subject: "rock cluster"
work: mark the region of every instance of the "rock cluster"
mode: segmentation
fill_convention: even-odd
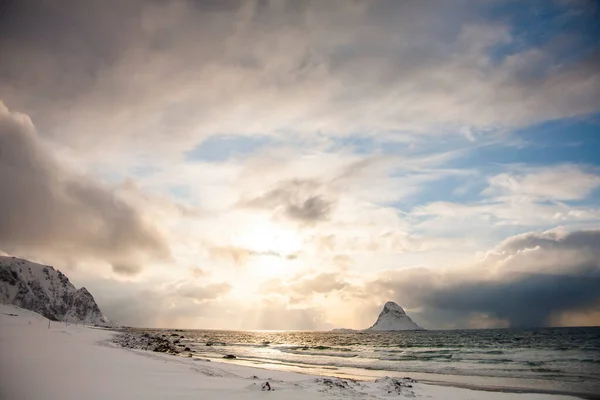
[[[405,378],[401,379],[389,377],[385,377],[380,379],[375,380],[375,382],[381,385],[384,390],[387,390],[387,394],[392,394],[403,395],[406,397],[414,397],[413,385],[416,381],[410,378]]]
[[[156,335],[151,335],[147,333],[142,334],[129,332],[116,335],[112,341],[122,347],[134,349],[146,350],[171,354],[178,354],[180,351],[175,344],[165,337]]]

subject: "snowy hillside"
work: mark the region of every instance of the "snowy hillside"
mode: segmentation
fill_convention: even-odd
[[[391,301],[386,303],[375,324],[367,330],[374,331],[391,331],[414,330],[424,330],[413,321],[397,303]]]
[[[13,257],[0,256],[0,302],[11,304],[39,313],[50,319],[58,321],[64,321],[106,326],[113,325],[101,312],[92,295],[84,288],[76,289],[65,275],[50,266],[46,266]]]

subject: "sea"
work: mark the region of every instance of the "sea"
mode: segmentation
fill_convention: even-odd
[[[510,390],[574,394],[589,398],[600,398],[600,327],[581,328],[505,329],[429,331],[379,332],[231,331],[199,330],[143,330],[154,334],[181,335],[179,346],[191,348],[194,357],[223,361],[223,356],[230,354],[237,358],[228,362],[265,368],[358,379],[374,379],[385,376],[406,377],[433,383],[493,390]]]

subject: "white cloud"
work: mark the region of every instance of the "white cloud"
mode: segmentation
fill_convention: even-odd
[[[555,226],[559,224],[589,224],[596,226],[600,217],[600,209],[592,204],[575,203],[575,201],[587,200],[600,186],[600,175],[594,168],[569,164],[544,167],[506,166],[508,172],[494,175],[487,179],[488,186],[481,192],[482,198],[472,200],[464,203],[440,201],[419,205],[412,210],[410,215],[416,219],[419,229],[440,234],[451,232],[462,232],[466,229],[490,232],[490,227],[515,226],[513,227]]]
[[[0,91],[8,105],[28,114],[8,113],[9,119],[29,140],[25,153],[39,156],[19,170],[24,178],[18,181],[0,158],[0,176],[12,186],[30,182],[30,190],[1,193],[19,207],[0,223],[35,220],[3,235],[0,226],[0,247],[9,252],[18,247],[39,258],[57,254],[71,267],[74,279],[94,282],[102,303],[126,323],[165,325],[235,328],[327,327],[332,323],[366,324],[353,316],[354,310],[377,313],[378,303],[395,293],[392,287],[380,284],[378,293],[368,293],[361,284],[378,273],[409,266],[457,264],[508,235],[535,227],[598,225],[600,209],[582,204],[600,185],[598,173],[591,168],[572,165],[538,168],[510,166],[503,173],[488,178],[474,168],[457,170],[446,165],[476,148],[505,138],[504,133],[518,126],[594,112],[600,108],[600,75],[596,55],[562,63],[551,46],[533,47],[497,59],[495,49],[516,44],[509,24],[482,19],[472,2],[322,1],[275,1],[150,3],[141,1],[69,2],[59,5],[37,1],[10,3],[15,22],[1,25],[0,46],[13,56],[0,60]],[[269,142],[245,155],[214,162],[198,159],[190,151],[212,136],[257,136]],[[521,248],[502,262],[516,270],[518,262],[543,262],[552,271],[553,260],[578,262],[587,255],[554,249]],[[246,326],[221,325],[221,316],[241,305],[249,313]],[[451,195],[463,199],[487,178],[482,198],[464,202],[450,201]],[[470,321],[493,324],[507,319],[481,312]],[[436,283],[445,277],[412,269],[410,275]],[[263,293],[266,282],[276,282],[291,292]],[[348,300],[355,303],[343,316],[336,316],[331,307],[342,308]],[[456,191],[446,188],[450,181],[468,182]],[[273,315],[286,324],[272,327]],[[433,199],[427,204],[417,204],[421,196]],[[39,186],[39,177],[53,183]]]
[[[78,149],[107,148],[115,154],[157,158],[174,156],[212,134],[269,134],[285,139],[298,134],[305,137],[386,134],[430,134],[440,131],[468,131],[520,126],[531,123],[593,112],[600,106],[600,73],[593,58],[566,64],[556,63],[549,47],[513,54],[500,62],[490,57],[490,47],[511,42],[510,26],[481,20],[472,4],[385,2],[361,3],[304,1],[292,6],[283,1],[265,4],[249,1],[212,7],[202,3],[160,3],[134,2],[101,2],[87,8],[75,3],[56,11],[50,3],[15,7],[16,18],[33,18],[40,12],[41,23],[28,24],[27,36],[17,27],[1,44],[15,56],[3,61],[2,70],[15,77],[0,87],[10,105],[30,113],[50,138]],[[68,23],[57,25],[52,16],[78,21],[79,31],[73,31]],[[530,79],[526,72],[538,67],[545,71],[542,78]],[[41,39],[37,42],[25,40],[32,35]],[[44,92],[46,101],[37,97]]]
[[[561,165],[549,167],[533,168],[528,167],[520,168],[514,171],[493,176],[489,180],[489,186],[483,193],[489,196],[501,197],[506,196],[521,196],[541,200],[553,200],[557,201],[572,200],[580,200],[586,198],[591,192],[600,187],[600,173],[588,171],[576,165]]]

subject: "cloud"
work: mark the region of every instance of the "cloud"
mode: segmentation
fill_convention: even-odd
[[[216,329],[327,329],[332,327],[324,320],[323,312],[316,307],[306,307],[302,308],[290,306],[287,302],[271,298],[249,300],[244,302],[238,302],[226,299],[232,286],[224,282],[184,281],[164,285],[96,279],[91,281],[82,283],[96,294],[96,301],[107,316],[122,324],[129,326],[162,328],[167,327],[194,328],[201,329],[209,327]]]
[[[525,196],[539,200],[554,200],[559,201],[584,199],[594,190],[600,187],[600,174],[586,171],[582,167],[574,165],[560,165],[551,167],[535,168],[522,168],[514,172],[500,174],[489,178],[489,186],[483,193],[490,196]]]
[[[298,258],[299,254],[297,253],[289,253],[285,254],[271,250],[263,251],[258,251],[246,248],[233,246],[208,246],[208,252],[211,258],[218,260],[232,261],[235,265],[242,266],[252,257],[272,257],[283,258],[287,260],[293,260]]]
[[[322,272],[321,267],[309,272],[300,272],[288,278],[272,277],[258,288],[259,295],[236,301],[229,295],[237,289],[232,282],[213,281],[200,277],[160,285],[96,280],[82,283],[98,292],[99,303],[108,315],[132,325],[207,327],[235,329],[328,329],[342,326],[360,328],[370,327],[385,301],[392,300],[402,305],[416,322],[429,329],[442,328],[521,327],[559,325],[577,321],[578,325],[593,324],[599,314],[600,297],[597,288],[600,283],[600,230],[567,231],[563,227],[547,231],[531,232],[508,238],[470,264],[445,267],[405,267],[381,272],[333,270]],[[245,282],[243,294],[249,290]]]
[[[112,268],[115,273],[123,275],[135,275],[141,272],[142,268],[138,265],[134,265],[119,263],[114,263],[113,265],[112,263]]]
[[[208,300],[212,300],[220,297],[226,294],[231,290],[232,286],[227,283],[213,283],[202,286],[189,283],[189,281],[181,284],[177,285],[177,294],[183,297],[190,298],[198,302],[202,302]]]
[[[533,232],[509,238],[487,254],[483,261],[461,269],[446,269],[441,271],[427,268],[405,269],[386,273],[365,287],[368,292],[382,293],[404,305],[418,310],[417,319],[423,318],[425,326],[445,327],[459,327],[468,325],[471,318],[483,315],[512,327],[535,326],[545,326],[551,324],[555,315],[564,311],[587,309],[600,299],[597,288],[600,283],[600,230],[568,232],[561,229],[537,233]]]
[[[331,329],[331,326],[324,319],[324,314],[319,308],[313,307],[300,308],[292,307],[284,302],[271,299],[265,299],[254,307],[253,310],[247,310],[242,318],[242,325],[250,329],[275,330],[318,330]]]
[[[600,244],[600,231],[580,231],[570,232],[561,227],[541,232],[531,232],[518,235],[509,238],[503,241],[497,250],[502,254],[513,254],[524,248],[534,248],[541,247],[549,249],[557,249],[561,250],[568,249],[572,249],[580,251],[588,249],[594,251],[600,251],[598,247]]]
[[[587,28],[595,14],[569,5],[529,5],[513,8],[469,0],[420,2],[319,0],[146,2],[141,0],[90,2],[10,1],[0,14],[0,48],[12,56],[0,59],[0,92],[7,104],[33,118],[2,110],[1,127],[27,134],[0,134],[0,183],[10,190],[0,193],[0,248],[11,253],[80,266],[72,271],[86,278],[113,276],[136,284],[134,300],[126,291],[134,286],[112,282],[107,291],[119,300],[103,297],[113,311],[141,324],[141,315],[156,326],[191,323],[198,327],[221,327],[229,311],[239,315],[258,307],[249,325],[228,328],[273,327],[278,319],[287,327],[323,327],[336,318],[332,310],[348,309],[344,322],[372,324],[356,312],[377,313],[381,303],[395,296],[426,324],[522,324],[518,317],[494,304],[512,281],[515,299],[526,302],[525,289],[544,294],[560,276],[573,287],[584,283],[574,278],[593,273],[589,248],[577,247],[556,232],[498,245],[464,270],[445,271],[447,263],[459,263],[511,234],[565,224],[574,229],[598,226],[600,210],[592,201],[598,186],[598,171],[590,166],[560,165],[552,167],[506,166],[492,177],[480,161],[506,160],[505,139],[519,141],[522,127],[554,126],[556,120],[596,113],[600,108],[600,53]],[[587,298],[575,296],[577,304],[552,304],[554,319],[577,315]],[[541,37],[527,29],[542,15],[565,22]],[[460,287],[479,299],[483,309],[468,309],[460,297]],[[546,310],[528,310],[532,321],[548,321]],[[200,266],[188,288],[181,281],[190,267]],[[269,278],[274,278],[272,291],[253,291]],[[563,157],[578,162],[575,148]],[[443,309],[435,295],[452,307]],[[228,280],[233,272],[241,282]]]
[[[325,294],[344,289],[350,285],[340,277],[338,273],[320,273],[314,276],[302,279],[298,277],[294,278],[291,284],[287,286],[285,290],[290,290],[300,295],[309,295],[313,293],[318,293]]]
[[[442,130],[481,132],[594,112],[600,105],[600,74],[597,51],[587,51],[569,62],[563,62],[560,51],[545,43],[536,47],[520,46],[518,50],[498,57],[497,47],[515,48],[523,38],[513,36],[511,26],[500,20],[490,20],[485,8],[469,1],[421,3],[389,1],[357,2],[285,1],[265,2],[255,1],[225,2],[219,7],[208,1],[163,3],[105,1],[87,7],[71,0],[67,6],[44,2],[10,2],[4,18],[0,46],[13,56],[1,61],[1,90],[9,103],[33,116],[54,139],[81,149],[97,146],[120,152],[135,152],[163,157],[173,151],[188,150],[208,136],[259,133],[288,139],[299,133],[304,137],[388,134],[433,134]],[[585,38],[573,33],[574,44],[585,45]],[[45,100],[39,99],[37,93],[46,93]]]
[[[289,219],[304,223],[314,223],[325,220],[330,216],[335,201],[327,198],[319,192],[323,192],[323,185],[315,180],[301,180],[295,179],[293,180],[280,182],[278,185],[265,193],[245,201],[242,204],[249,207],[271,210],[276,214],[281,213]]]
[[[411,215],[420,218],[427,218],[418,225],[421,230],[427,230],[432,233],[437,232],[462,232],[468,225],[471,229],[508,226],[533,227],[537,226],[546,227],[564,223],[589,222],[594,223],[600,216],[600,209],[589,206],[571,206],[567,204],[535,202],[527,199],[519,199],[511,198],[504,201],[496,201],[473,203],[434,202],[421,206],[416,206]]]
[[[537,167],[528,167],[521,165],[509,165],[504,167],[510,171],[494,175],[487,179],[487,185],[482,192],[479,200],[462,203],[441,201],[416,206],[411,212],[412,216],[426,219],[420,225],[422,229],[430,229],[438,227],[451,230],[457,222],[467,223],[489,227],[491,223],[496,226],[554,226],[561,224],[580,222],[592,222],[600,218],[600,209],[591,204],[582,203],[581,200],[588,200],[600,186],[600,174],[595,168],[582,165],[560,164],[555,166]]]
[[[170,327],[195,328],[205,328],[209,326],[216,328],[231,329],[240,329],[237,318],[228,319],[231,315],[230,310],[235,309],[235,304],[224,300],[232,287],[225,282],[217,282],[202,278],[195,277],[193,273],[187,279],[166,283],[154,280],[149,280],[142,281],[87,278],[78,282],[93,293],[98,305],[108,317],[123,325],[129,326],[161,328]]]
[[[516,274],[510,279],[499,282],[476,282],[472,284],[461,284],[446,290],[441,290],[435,293],[434,298],[430,300],[430,306],[442,312],[446,309],[454,311],[470,313],[475,312],[483,312],[488,313],[501,320],[506,319],[511,327],[531,327],[546,326],[551,322],[550,318],[554,313],[574,308],[586,307],[598,299],[597,288],[600,283],[600,275],[549,275],[540,273],[534,274]]]
[[[596,303],[587,308],[583,309],[568,310],[557,313],[551,319],[552,323],[559,326],[600,326],[600,303]]]
[[[0,243],[4,249],[16,254],[31,252],[61,259],[62,256],[99,259],[112,264],[115,272],[131,275],[142,269],[142,263],[150,257],[165,259],[169,257],[169,247],[160,233],[146,221],[140,212],[122,200],[110,189],[92,180],[69,171],[54,158],[38,137],[31,121],[26,115],[9,111],[7,107],[0,103],[0,210]]]

